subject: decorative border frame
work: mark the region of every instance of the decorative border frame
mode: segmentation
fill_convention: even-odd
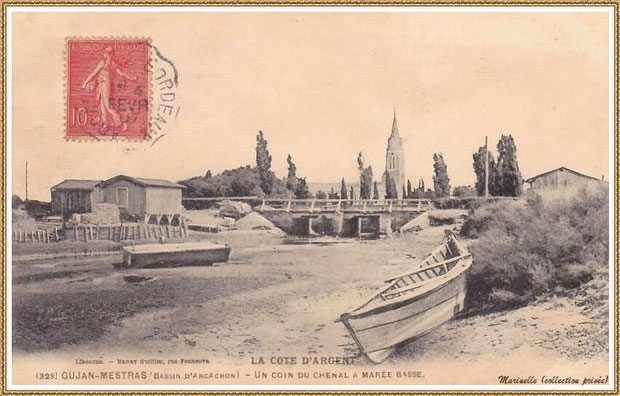
[[[242,394],[279,395],[292,394],[315,395],[327,394],[356,395],[368,394],[377,395],[554,395],[620,395],[620,248],[619,240],[620,234],[620,190],[620,71],[620,0],[412,0],[210,0],[9,0],[0,0],[1,7],[0,12],[0,56],[2,71],[0,78],[0,111],[1,133],[0,146],[1,166],[0,192],[1,198],[0,236],[2,267],[0,287],[0,303],[2,310],[0,317],[1,336],[0,353],[0,374],[1,378],[0,395],[61,395],[84,394],[121,395],[132,396],[141,394],[174,395],[195,395],[208,393],[225,396],[238,396]],[[6,73],[7,59],[6,53],[7,43],[7,7],[42,7],[44,6],[68,7],[73,6],[91,7],[112,6],[118,7],[155,6],[209,6],[213,7],[234,6],[238,7],[257,6],[277,7],[288,6],[304,7],[315,6],[331,7],[342,6],[354,6],[358,7],[381,6],[399,7],[412,6],[434,7],[443,6],[490,7],[537,7],[564,6],[613,7],[614,11],[614,137],[613,158],[615,190],[614,205],[614,244],[615,248],[613,281],[615,294],[614,303],[614,343],[615,347],[614,364],[615,378],[613,391],[549,391],[543,390],[511,391],[471,391],[467,390],[453,391],[437,390],[415,391],[351,391],[347,390],[331,391],[270,391],[257,390],[221,391],[153,391],[149,390],[97,391],[16,391],[7,389],[7,309],[7,234],[6,230],[7,156],[7,77]]]

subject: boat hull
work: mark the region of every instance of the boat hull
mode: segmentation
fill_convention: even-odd
[[[123,266],[126,268],[155,268],[168,267],[191,266],[207,266],[215,263],[228,261],[231,249],[231,247],[214,245],[206,247],[203,249],[193,249],[183,250],[182,247],[172,251],[168,250],[164,251],[134,251],[130,248],[123,251]]]
[[[423,335],[446,322],[463,309],[466,292],[466,282],[465,271],[428,292],[410,299],[381,307],[378,309],[356,315],[343,315],[341,319],[362,351],[374,362],[378,363],[389,357],[395,346]]]

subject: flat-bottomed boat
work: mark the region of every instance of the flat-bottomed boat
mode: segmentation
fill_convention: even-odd
[[[397,345],[421,336],[446,322],[463,309],[466,292],[466,271],[472,266],[472,257],[466,248],[462,246],[451,231],[446,231],[446,241],[411,271],[386,280],[388,284],[358,307],[352,311],[342,314],[338,320],[343,323],[362,352],[373,362],[379,363],[389,357]]]
[[[215,263],[228,261],[231,247],[219,245],[211,242],[202,241],[202,242],[173,243],[167,244],[149,244],[123,247],[123,267],[128,268],[145,268],[211,265]]]

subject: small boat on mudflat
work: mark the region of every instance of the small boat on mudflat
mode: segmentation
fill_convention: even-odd
[[[461,245],[451,231],[446,231],[446,241],[411,271],[386,280],[389,284],[357,308],[341,315],[338,321],[343,323],[360,349],[372,362],[379,363],[389,357],[396,346],[406,341],[422,336],[451,319],[456,314],[462,310],[466,293],[466,271],[472,266],[472,257],[466,248]]]
[[[148,244],[123,247],[123,267],[128,268],[144,268],[167,267],[190,266],[211,265],[218,262],[227,262],[231,250],[231,246],[224,246],[209,242],[202,241],[200,242],[174,243],[168,244]]]

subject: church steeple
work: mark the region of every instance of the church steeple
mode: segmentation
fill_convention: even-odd
[[[395,109],[394,108],[393,118],[393,122],[390,136],[388,140],[388,150],[397,151],[402,151],[402,139],[399,134],[398,125]]]
[[[401,137],[399,135],[397,120],[395,109],[394,107],[393,122],[390,138],[397,138]]]
[[[387,143],[385,171],[382,178],[383,185],[386,186],[386,179],[388,175],[393,180],[397,190],[397,193],[400,194],[400,190],[405,184],[405,176],[404,172],[405,164],[403,141],[399,134],[397,118],[395,108],[394,110],[392,127],[390,136]]]

